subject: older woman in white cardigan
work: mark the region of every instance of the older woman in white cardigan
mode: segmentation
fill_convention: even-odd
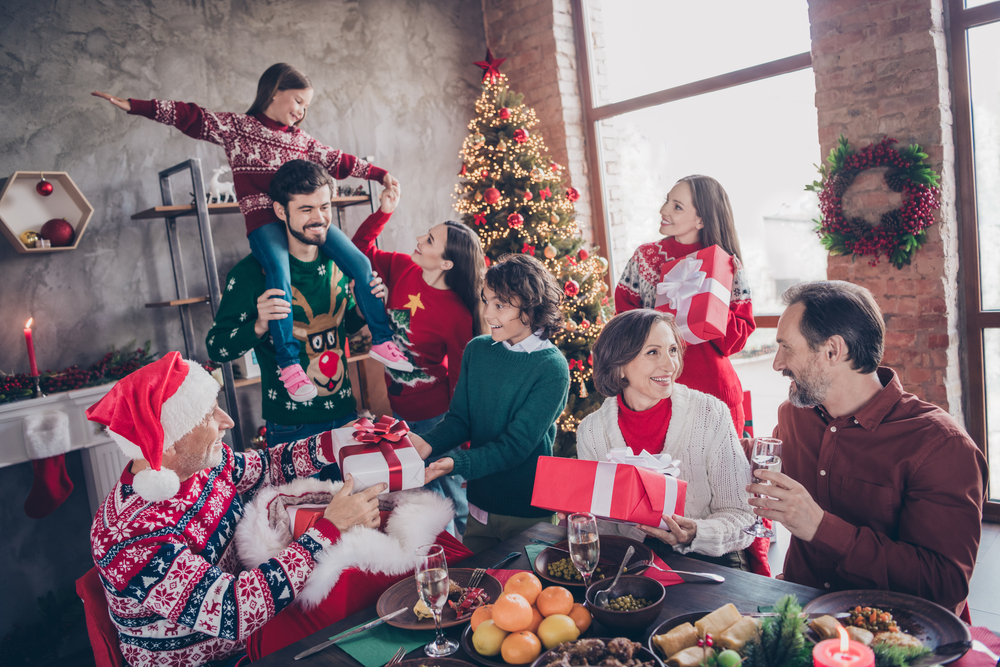
[[[680,461],[680,478],[688,482],[684,516],[664,515],[669,530],[643,526],[633,527],[601,521],[601,533],[615,532],[641,540],[647,535],[653,536],[685,555],[749,571],[746,549],[754,539],[741,530],[755,520],[745,487],[751,482],[750,467],[735,431],[727,406],[716,398],[674,382],[683,368],[683,339],[670,314],[642,308],[617,315],[605,327],[592,349],[595,385],[607,398],[600,409],[585,418],[577,428],[577,451],[579,459],[604,460],[611,449],[628,447],[637,455],[642,449],[654,454],[665,453]]]

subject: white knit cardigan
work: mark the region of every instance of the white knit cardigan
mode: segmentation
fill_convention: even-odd
[[[662,451],[681,461],[679,477],[687,482],[685,516],[697,522],[697,532],[691,544],[673,547],[679,553],[693,552],[716,557],[748,547],[754,538],[741,530],[751,524],[754,518],[745,488],[751,481],[750,467],[734,429],[730,413],[726,405],[714,397],[675,383],[672,395],[671,417]],[[611,397],[595,412],[583,419],[577,429],[577,453],[579,459],[604,461],[609,450],[627,446],[618,424],[619,409],[616,397]],[[640,540],[646,535],[634,527],[618,526],[624,530],[612,530]],[[602,525],[602,532],[611,527]]]

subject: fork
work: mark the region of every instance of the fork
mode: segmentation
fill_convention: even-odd
[[[470,578],[468,586],[470,588],[476,588],[485,574],[487,569],[481,568],[476,568],[473,572]]]
[[[391,667],[397,664],[402,661],[405,656],[407,652],[406,647],[400,647],[391,659],[386,663],[385,667]]]

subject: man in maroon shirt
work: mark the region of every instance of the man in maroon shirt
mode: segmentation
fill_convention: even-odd
[[[885,326],[878,305],[867,289],[842,281],[822,281],[793,286],[782,296],[787,308],[779,320],[774,368],[790,379],[789,400],[780,406],[774,436],[784,441],[782,472],[757,471],[757,476],[773,485],[750,484],[747,491],[768,496],[749,500],[760,516],[781,522],[792,534],[782,576],[788,581],[831,590],[856,589],[892,590],[931,600],[963,614],[981,534],[982,506],[988,471],[985,457],[961,426],[943,410],[904,391],[896,372],[881,366]]]

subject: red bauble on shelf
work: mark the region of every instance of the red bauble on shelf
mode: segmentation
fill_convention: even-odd
[[[52,194],[54,188],[51,182],[46,180],[42,174],[40,181],[35,185],[36,192],[40,195],[46,197]]]
[[[40,234],[41,238],[45,239],[50,241],[52,247],[66,247],[72,244],[75,237],[75,231],[67,220],[60,218],[55,218],[46,222],[42,227]]]

